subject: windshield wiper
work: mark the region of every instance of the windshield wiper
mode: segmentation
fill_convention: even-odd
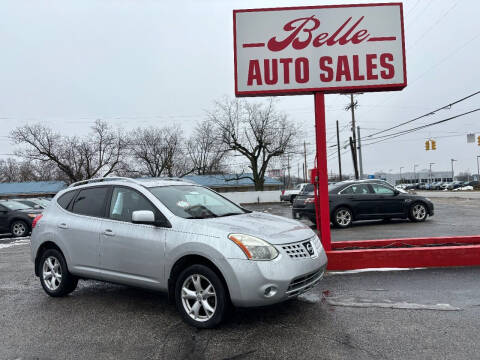
[[[223,215],[218,215],[218,217],[225,217],[227,216],[240,215],[245,213],[232,212],[228,212],[230,213],[221,214]]]

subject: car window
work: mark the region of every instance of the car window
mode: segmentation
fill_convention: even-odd
[[[31,207],[19,202],[15,201],[7,200],[9,201],[1,201],[0,204],[11,210],[24,210],[31,209]]]
[[[97,217],[103,217],[105,209],[105,203],[107,195],[108,189],[107,187],[97,187],[93,188],[88,188],[80,190],[77,197],[75,199],[72,207],[72,211],[77,214],[79,214]]]
[[[208,189],[199,186],[189,185],[183,185],[179,186],[166,186],[149,188],[153,195],[159,199],[172,213],[183,218],[198,219],[244,214],[246,211],[223,197]]]
[[[342,194],[369,194],[370,192],[368,186],[365,184],[355,184],[351,185],[340,192]]]
[[[314,192],[314,185],[312,184],[308,184],[303,188],[302,193],[303,195],[308,194],[313,194]]]
[[[133,211],[146,210],[153,211],[155,215],[158,211],[150,201],[143,195],[133,189],[122,187],[115,187],[113,191],[111,201],[110,203],[109,218],[116,220],[128,222],[132,222],[132,215]]]
[[[393,195],[394,194],[394,190],[386,186],[379,184],[371,184],[372,187],[374,191],[374,193],[379,194]]]
[[[57,201],[57,202],[62,208],[67,209],[70,203],[77,193],[77,190],[73,190],[75,191],[70,191],[65,193],[58,198]]]

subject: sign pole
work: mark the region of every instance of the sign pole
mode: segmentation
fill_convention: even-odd
[[[327,155],[326,132],[325,106],[324,97],[324,93],[320,92],[314,92],[315,116],[316,150],[316,166],[317,170],[315,175],[316,177],[315,181],[316,191],[314,192],[315,196],[316,219],[318,232],[325,251],[331,251],[330,217],[329,208],[328,185]]]

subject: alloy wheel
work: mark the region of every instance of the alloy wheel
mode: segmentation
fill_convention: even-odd
[[[42,271],[42,275],[45,285],[49,290],[53,291],[57,290],[61,283],[62,279],[62,272],[60,262],[55,256],[50,256],[44,260]]]
[[[420,204],[416,204],[413,208],[412,212],[415,219],[418,220],[422,220],[425,218],[426,214],[426,209],[424,205]]]
[[[182,286],[181,295],[182,304],[187,314],[195,321],[204,322],[212,318],[215,313],[217,305],[217,296],[213,285],[205,276],[198,274],[193,274],[186,278]]]
[[[351,214],[348,210],[344,209],[340,209],[336,214],[336,220],[339,225],[343,226],[347,226],[350,224],[351,220],[352,219]]]
[[[16,222],[18,223],[14,223],[12,227],[12,234],[15,236],[21,236],[25,234],[26,233],[26,229],[25,224],[24,224],[20,222]]]

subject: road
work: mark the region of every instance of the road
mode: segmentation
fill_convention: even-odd
[[[345,229],[338,229],[332,228],[332,241],[357,240],[382,239],[389,238],[407,238],[416,237],[439,236],[480,235],[480,207],[477,199],[459,198],[437,198],[433,197],[430,199],[434,202],[435,216],[428,218],[424,223],[413,223],[408,220],[393,220],[387,223],[381,221],[363,221],[354,223],[352,227]],[[288,203],[261,205],[246,205],[249,209],[266,212],[287,217],[291,217],[291,205]],[[307,224],[312,225],[309,220],[302,220]]]
[[[29,238],[13,241],[5,237],[0,243],[0,325],[2,335],[0,346],[0,359],[293,359],[476,359],[480,351],[478,319],[480,319],[480,267],[412,270],[386,272],[328,273],[320,284],[310,293],[298,299],[267,308],[236,310],[227,322],[215,330],[197,330],[183,323],[173,305],[169,304],[165,295],[122,286],[92,281],[81,281],[76,291],[66,298],[50,298],[45,294],[33,272],[29,256]],[[400,223],[359,225],[347,230],[333,230],[335,240],[347,238],[374,238],[379,235],[395,237],[404,233],[415,236],[424,236],[426,230],[433,233],[448,232],[476,233],[477,229],[478,210],[469,203],[459,203],[449,207],[436,201],[437,215],[424,224]],[[264,210],[272,211],[278,207],[269,205]],[[448,219],[443,216],[448,212],[455,213]],[[277,209],[289,210],[286,205]],[[445,225],[448,221],[454,230]]]

